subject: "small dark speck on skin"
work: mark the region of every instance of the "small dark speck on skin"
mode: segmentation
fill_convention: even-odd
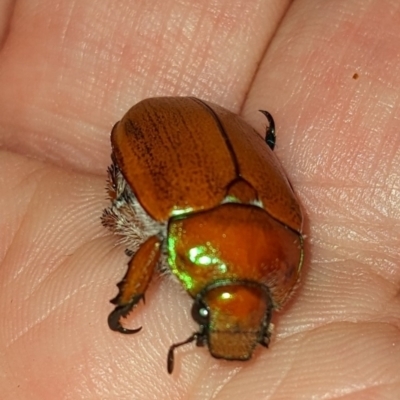
[[[359,77],[358,73],[354,73],[353,77],[351,77],[355,80],[359,78]]]

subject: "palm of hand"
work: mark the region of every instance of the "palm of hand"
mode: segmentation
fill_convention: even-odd
[[[117,2],[96,4],[86,0],[78,3],[62,1],[53,9],[44,9],[44,2],[17,3],[12,14],[6,6],[0,11],[3,37],[0,59],[0,147],[1,189],[0,226],[1,338],[0,391],[4,399],[58,399],[241,398],[296,399],[325,398],[396,398],[400,390],[400,299],[399,292],[400,196],[400,137],[396,123],[400,117],[398,101],[400,14],[396,1],[377,2],[326,2],[317,9],[306,3],[294,2],[287,11],[284,2],[221,2],[211,8],[208,4]],[[115,284],[124,273],[127,258],[98,220],[106,204],[104,186],[110,151],[108,135],[113,123],[138,99],[157,95],[196,95],[239,112],[261,132],[264,121],[255,111],[261,108],[271,110],[277,122],[277,152],[307,212],[307,260],[301,287],[282,315],[275,315],[276,331],[269,350],[259,350],[253,360],[245,364],[214,361],[204,349],[186,348],[177,354],[177,373],[172,378],[166,374],[166,353],[169,346],[196,328],[190,317],[190,299],[166,279],[155,280],[146,298],[146,306],[135,311],[130,324],[144,327],[141,333],[129,338],[109,331],[105,320],[112,306],[106,301],[116,293]],[[360,75],[358,80],[351,79],[355,71]]]

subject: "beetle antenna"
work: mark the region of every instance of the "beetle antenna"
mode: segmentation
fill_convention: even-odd
[[[259,110],[261,113],[265,115],[268,121],[269,125],[269,126],[266,133],[265,141],[272,151],[273,150],[274,150],[276,140],[275,127],[275,123],[273,118],[271,114],[268,112],[264,110]]]
[[[167,369],[169,374],[172,374],[174,366],[174,350],[179,347],[187,344],[192,342],[197,339],[199,334],[197,332],[184,341],[171,345],[171,346],[168,352],[167,361]]]

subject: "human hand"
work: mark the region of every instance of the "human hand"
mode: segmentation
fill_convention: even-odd
[[[1,399],[208,399],[264,399],[397,398],[400,391],[400,274],[399,255],[400,233],[400,136],[399,132],[400,42],[400,10],[395,0],[315,2],[261,1],[176,2],[172,1],[34,1],[4,2],[0,9],[0,172],[0,271],[1,337],[0,387]],[[275,330],[269,350],[259,349],[252,360],[245,363],[214,360],[205,349],[187,346],[177,352],[174,375],[166,374],[166,357],[169,346],[188,336],[196,327],[190,316],[191,299],[169,279],[154,279],[146,297],[146,305],[134,310],[126,323],[133,327],[143,326],[142,332],[129,337],[108,330],[107,317],[113,306],[107,302],[118,292],[115,285],[125,273],[127,257],[100,223],[101,210],[108,205],[104,188],[110,153],[109,134],[112,126],[133,104],[148,96],[191,95],[215,102],[240,114],[262,133],[266,124],[258,109],[270,110],[277,124],[277,153],[303,205],[306,216],[306,259],[301,285],[284,312],[274,314]]]

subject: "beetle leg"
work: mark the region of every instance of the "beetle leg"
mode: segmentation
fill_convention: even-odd
[[[266,321],[266,329],[262,338],[262,339],[259,343],[263,346],[267,348],[269,347],[270,340],[273,330],[274,326],[271,322],[272,314],[272,309],[273,308],[269,307],[267,312]]]
[[[168,352],[167,361],[167,370],[169,374],[172,374],[174,366],[174,350],[178,347],[185,345],[194,341],[195,339],[198,343],[199,341],[199,334],[200,333],[196,332],[187,339],[181,342],[171,345]]]
[[[267,128],[265,140],[267,144],[270,148],[272,150],[274,150],[276,139],[275,128],[275,124],[274,120],[272,116],[269,112],[263,110],[259,110],[261,113],[265,115],[268,121],[269,125],[268,130]]]
[[[136,302],[130,303],[124,306],[118,306],[110,313],[108,318],[108,322],[110,329],[126,334],[131,334],[139,332],[142,328],[143,327],[141,327],[134,329],[129,329],[125,328],[121,325],[120,320],[121,317],[125,317],[130,311],[135,304],[140,300],[140,296],[139,298]]]
[[[141,245],[136,253],[132,257],[128,264],[128,270],[122,281],[118,283],[119,291],[118,295],[109,302],[116,305],[115,309],[110,314],[108,320],[109,327],[113,330],[123,333],[137,333],[141,328],[132,330],[123,327],[120,322],[120,317],[126,317],[135,305],[142,299],[144,300],[144,294],[148,286],[155,268],[159,259],[161,250],[161,240],[156,236],[151,236]]]
[[[267,330],[264,335],[262,339],[259,343],[261,345],[266,348],[270,347],[269,346],[271,336],[272,332],[272,330],[268,329]]]

